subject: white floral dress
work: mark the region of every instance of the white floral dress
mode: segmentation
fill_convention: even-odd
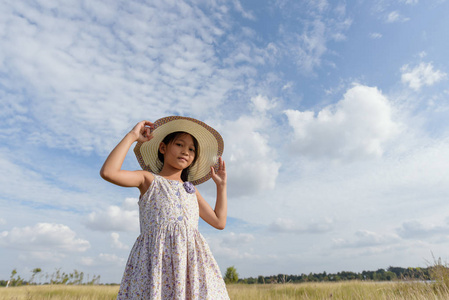
[[[205,240],[198,230],[199,210],[196,195],[187,193],[181,182],[167,179],[154,174],[154,179],[148,190],[139,200],[140,228],[141,232],[132,249],[127,263],[117,299],[211,299],[229,299],[226,288],[218,266]]]

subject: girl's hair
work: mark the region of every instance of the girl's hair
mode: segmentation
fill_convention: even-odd
[[[188,177],[190,168],[194,165],[199,155],[199,145],[197,139],[192,135],[186,132],[181,131],[177,131],[169,134],[163,139],[162,143],[163,143],[168,146],[171,143],[180,136],[186,134],[190,135],[192,138],[194,146],[194,151],[195,155],[193,160],[190,166],[182,170],[181,176],[181,180],[185,182],[188,181]],[[164,155],[158,150],[158,158],[163,164],[164,162]]]

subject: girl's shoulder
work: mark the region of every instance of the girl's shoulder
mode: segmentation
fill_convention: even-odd
[[[149,171],[143,170],[139,170],[135,172],[138,172],[142,174],[144,183],[151,183],[154,179],[156,175],[156,174],[153,173]]]
[[[156,177],[156,174],[153,173],[145,170],[140,170],[137,172],[142,172],[143,180],[143,181],[140,187],[139,188],[141,195],[145,194],[148,189],[149,189]]]

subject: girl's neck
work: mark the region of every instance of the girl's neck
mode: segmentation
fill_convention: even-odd
[[[165,167],[165,164],[164,166],[158,175],[163,177],[167,179],[174,180],[182,182],[181,177],[182,170],[181,170]]]

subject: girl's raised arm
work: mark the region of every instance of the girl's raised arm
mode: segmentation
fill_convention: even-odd
[[[225,165],[224,161],[220,156],[219,161],[219,167],[217,173],[211,166],[212,178],[216,184],[217,190],[217,197],[214,211],[211,207],[200,194],[197,189],[196,193],[199,205],[199,209],[200,217],[206,222],[212,226],[216,228],[221,230],[225,228],[226,224],[227,214],[227,177]]]
[[[141,121],[130,131],[112,151],[104,163],[100,171],[101,177],[106,180],[117,185],[127,187],[138,187],[142,190],[144,185],[148,185],[148,181],[153,181],[153,176],[150,172],[142,171],[129,171],[121,169],[124,160],[132,144],[137,141],[142,142],[148,141],[152,138],[151,131],[153,127],[153,123],[146,121]]]

